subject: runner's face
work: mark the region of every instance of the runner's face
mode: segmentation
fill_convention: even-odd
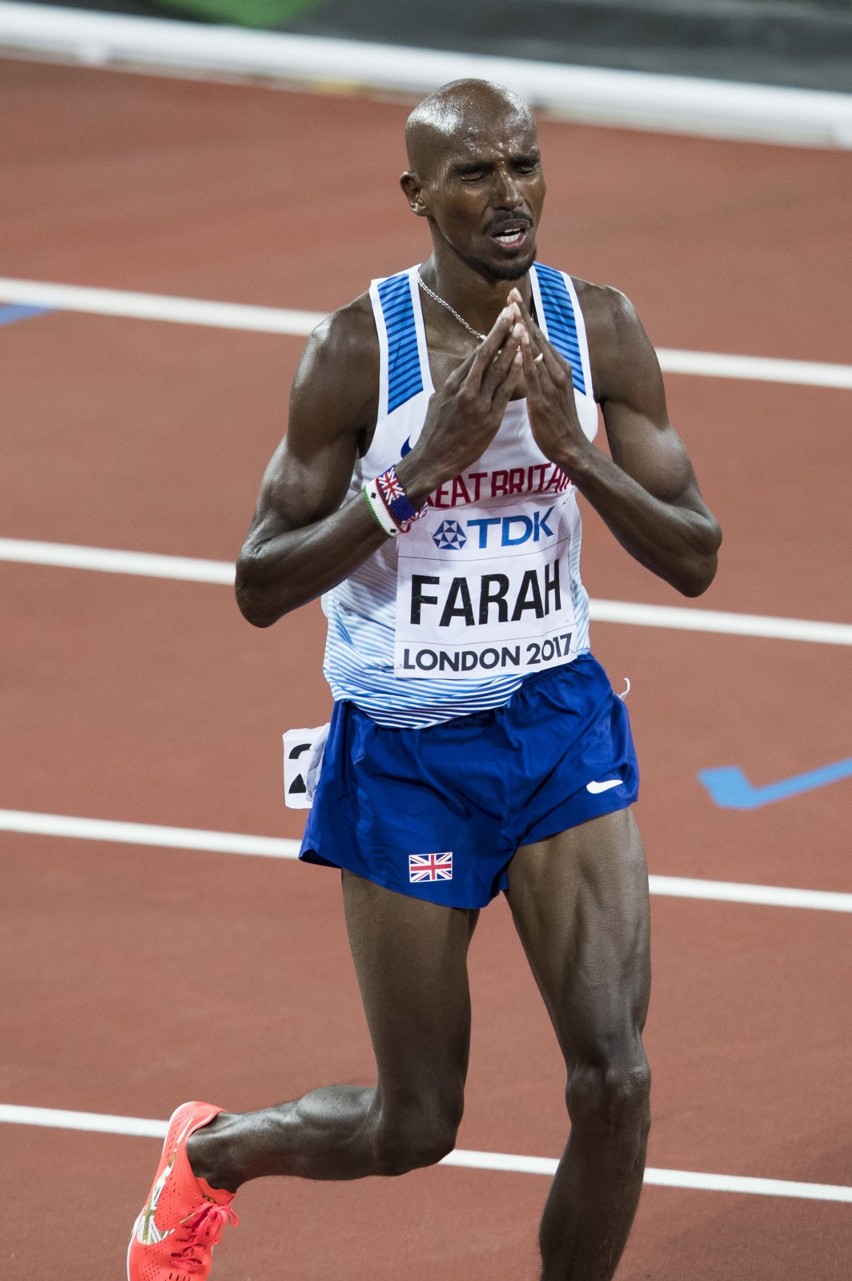
[[[430,218],[438,249],[442,240],[463,261],[488,279],[515,280],[522,277],[535,259],[535,238],[546,189],[534,126],[529,119],[513,114],[458,131],[451,138],[442,140],[441,154],[429,179],[422,184],[423,212]]]

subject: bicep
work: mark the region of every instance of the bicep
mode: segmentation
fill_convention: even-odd
[[[614,462],[655,497],[665,502],[688,506],[699,499],[695,474],[687,450],[669,419],[662,376],[655,351],[632,306],[621,297],[598,360],[595,378],[609,447]]]
[[[296,375],[290,397],[287,432],[265,471],[249,541],[258,543],[290,530],[303,528],[337,511],[345,498],[358,451],[359,442],[374,412],[374,382],[364,372],[371,364],[362,351],[358,360],[353,361],[338,337],[321,329],[309,342]]]
[[[603,402],[602,407],[607,437],[613,461],[655,498],[676,505],[692,505],[698,494],[697,483],[693,467],[683,442],[668,420],[649,415],[642,407],[626,402]]]

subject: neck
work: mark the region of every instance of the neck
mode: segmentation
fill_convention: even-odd
[[[518,280],[508,280],[489,276],[458,260],[442,261],[434,252],[420,269],[420,274],[427,285],[447,303],[462,315],[471,326],[482,333],[488,333],[506,303],[511,289],[518,288],[527,306],[532,302],[532,291],[528,270]]]

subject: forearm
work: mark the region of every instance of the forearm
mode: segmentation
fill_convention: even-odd
[[[238,560],[236,578],[236,597],[241,612],[254,626],[267,627],[284,615],[336,586],[388,540],[388,535],[380,528],[360,493],[334,513],[306,526],[269,535],[262,520],[251,531]]]
[[[598,512],[618,541],[633,558],[687,596],[698,596],[708,588],[715,575],[721,535],[717,522],[701,501],[673,502],[657,498],[600,451],[590,446],[579,461],[575,457],[561,464],[586,499]]]

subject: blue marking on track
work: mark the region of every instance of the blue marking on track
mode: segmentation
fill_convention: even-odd
[[[0,325],[9,324],[24,319],[36,316],[54,310],[53,308],[18,304],[0,305]]]
[[[700,771],[698,777],[716,804],[721,807],[742,810],[750,810],[828,785],[843,778],[852,776],[852,758],[847,758],[821,768],[791,777],[763,787],[754,788],[739,767],[724,767]]]

